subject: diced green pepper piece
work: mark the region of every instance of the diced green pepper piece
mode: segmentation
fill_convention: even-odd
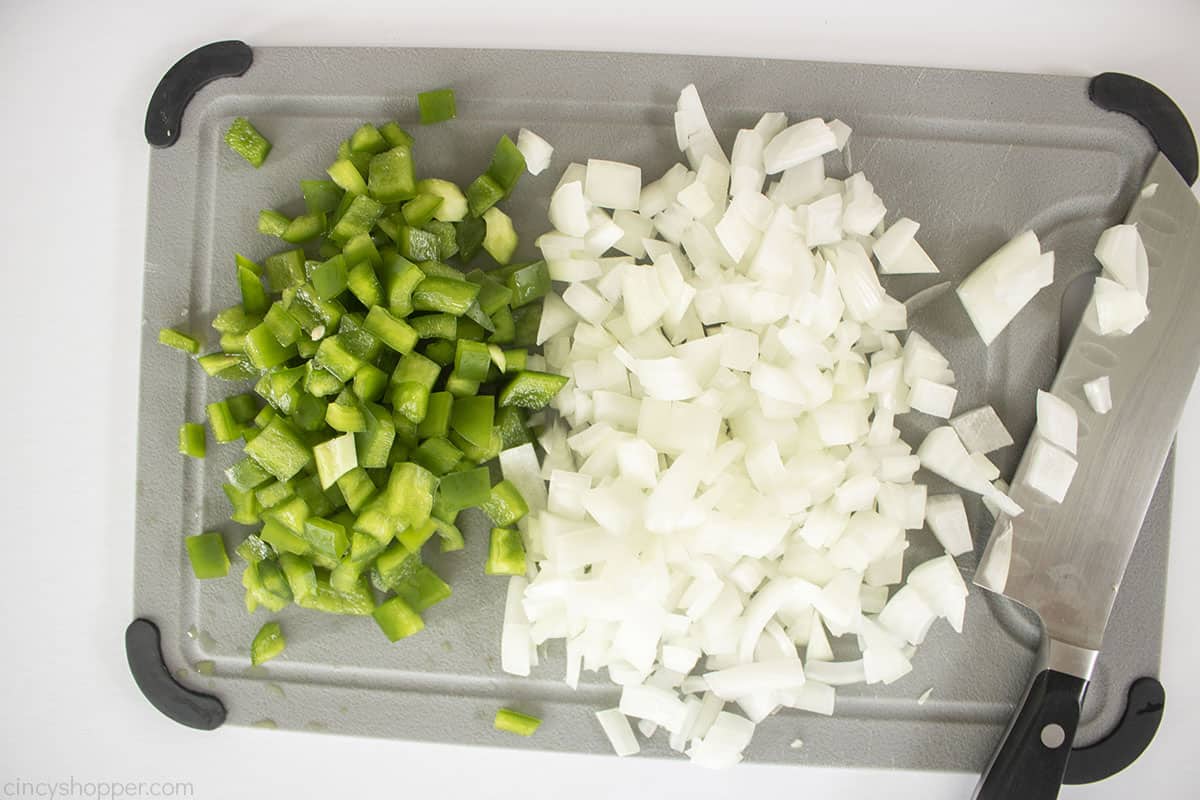
[[[490,396],[477,396],[473,397],[460,397],[454,402],[451,414],[450,427],[465,439],[478,447],[484,448],[489,446],[494,418],[494,398]]]
[[[423,441],[412,454],[412,460],[437,476],[446,476],[462,457],[462,452],[444,437],[435,437]]]
[[[159,330],[158,339],[159,343],[182,351],[193,355],[198,353],[200,348],[200,344],[198,340],[188,335],[173,329],[167,328]]]
[[[379,339],[390,348],[398,353],[405,354],[411,352],[418,339],[418,333],[406,322],[393,316],[388,310],[381,306],[374,306],[370,309],[364,322],[364,328]]]
[[[480,218],[472,216],[456,223],[456,239],[460,255],[464,263],[469,263],[481,248],[486,231],[486,223]]]
[[[368,261],[362,261],[349,270],[347,278],[347,285],[351,292],[364,306],[371,308],[383,304],[383,290],[378,280],[374,269]]]
[[[327,489],[335,483],[337,479],[357,466],[357,456],[354,433],[346,433],[341,436],[334,437],[314,446],[313,453],[322,489]],[[330,404],[327,413],[327,421],[331,409],[342,408],[339,403]],[[363,412],[356,408],[360,418]],[[337,430],[341,430],[337,426],[330,424]]]
[[[543,297],[549,292],[551,281],[547,265],[544,261],[539,260],[514,271],[507,277],[507,285],[512,293],[511,305],[514,309],[519,308]]]
[[[220,338],[220,346],[223,352],[234,354],[244,354],[245,350],[245,342],[246,334],[222,334]]]
[[[193,572],[197,579],[207,579],[224,577],[228,572],[230,564],[221,533],[209,532],[202,534],[186,537],[185,544]]]
[[[526,169],[526,162],[522,153],[507,135],[502,135],[496,146],[486,174],[494,180],[504,191],[506,195],[511,194],[519,179]]]
[[[524,576],[526,571],[526,556],[520,533],[513,529],[500,527],[492,529],[487,560],[485,564],[485,574],[492,575]]]
[[[285,579],[275,562],[269,559],[265,559],[258,562],[249,563],[243,572],[242,582],[246,590],[246,608],[251,613],[261,604],[275,613],[281,610],[291,601],[291,595]]]
[[[338,488],[342,494],[350,511],[356,514],[362,510],[368,501],[376,493],[376,487],[365,469],[361,466],[352,470],[338,479],[337,484]]]
[[[387,544],[393,537],[401,524],[395,516],[388,511],[388,497],[384,494],[378,494],[370,500],[356,518],[354,525],[354,530],[371,535],[383,544]]]
[[[352,379],[357,370],[364,364],[363,360],[349,351],[342,333],[323,339],[312,362],[315,366],[326,370],[342,382]]]
[[[250,534],[235,548],[235,553],[245,561],[252,564],[273,557],[273,551],[267,543],[263,542],[261,538],[255,534]]]
[[[509,449],[532,441],[527,426],[520,409],[510,406],[498,409],[495,416],[496,427],[499,427],[503,449]]]
[[[429,519],[438,482],[438,478],[429,471],[417,464],[409,462],[402,462],[394,465],[390,474],[387,491],[388,511],[403,524],[412,527],[425,523]]]
[[[256,315],[248,314],[240,304],[223,310],[216,315],[211,324],[214,329],[221,333],[245,333],[263,320]]]
[[[345,242],[357,235],[369,232],[379,218],[383,211],[383,206],[374,199],[365,195],[359,195],[354,198],[349,207],[333,228],[329,236],[335,240]]]
[[[251,647],[251,663],[256,666],[272,659],[282,653],[286,645],[286,640],[277,621],[264,624],[254,638]]]
[[[506,479],[492,487],[489,498],[481,507],[485,514],[498,526],[505,526],[514,524],[528,513],[528,506],[514,484]]]
[[[331,585],[332,577],[328,580],[318,575],[316,590],[313,594],[297,603],[303,607],[331,614],[365,616],[372,614],[374,607],[374,600],[369,585],[364,576],[338,589]]]
[[[209,404],[206,408],[206,415],[215,440],[219,443],[225,443],[233,441],[241,437],[242,426],[235,420],[226,400],[222,400]]]
[[[309,241],[321,235],[326,230],[326,214],[321,212],[303,214],[291,220],[283,232],[278,236],[284,241],[291,243],[300,243]]]
[[[263,164],[271,149],[271,144],[245,117],[237,117],[226,132],[224,138],[229,148],[257,169]]]
[[[479,342],[463,339],[459,339],[456,344],[456,352],[454,366],[454,373],[464,379],[479,382],[486,380],[491,362],[491,357],[487,345]]]
[[[317,397],[307,392],[302,392],[295,404],[290,417],[296,426],[305,432],[319,432],[325,424],[328,402],[321,397]]]
[[[473,308],[468,308],[467,314],[460,318],[457,330],[458,338],[481,342],[485,339],[487,333],[480,324],[470,317]]]
[[[305,522],[310,515],[310,511],[303,499],[294,495],[277,504],[263,515],[266,519],[275,521],[282,525],[291,532],[298,535],[303,532]]]
[[[384,408],[374,403],[366,403],[365,415],[366,429],[356,435],[358,458],[358,464],[363,467],[372,469],[385,467],[395,439],[395,427],[391,414]]]
[[[445,89],[425,91],[418,94],[418,102],[420,113],[421,124],[431,124],[449,120],[455,118],[456,113],[455,95],[453,89]]]
[[[436,260],[440,254],[440,241],[436,235],[420,228],[407,225],[399,226],[395,240],[399,248],[401,255],[408,259],[419,262]]]
[[[309,213],[331,213],[337,208],[342,196],[342,190],[335,182],[322,180],[300,180],[300,186],[305,202],[306,208]]]
[[[385,256],[382,274],[386,301],[389,311],[397,317],[407,317],[413,311],[412,298],[414,290],[426,277],[417,266],[394,252],[391,256]]]
[[[422,226],[424,230],[435,236],[438,242],[438,259],[443,262],[458,254],[458,247],[455,227],[453,223],[445,222],[434,219]]]
[[[449,430],[449,422],[454,398],[447,392],[432,392],[429,398],[426,415],[418,426],[418,435],[422,438],[445,437]]]
[[[251,525],[259,523],[261,507],[253,489],[242,489],[232,484],[226,483],[221,486],[233,509],[230,519],[240,524]]]
[[[439,365],[416,351],[405,354],[399,361],[391,377],[392,386],[410,382],[418,383],[431,391],[440,374],[441,369]]]
[[[446,222],[458,222],[466,217],[468,207],[466,198],[458,186],[449,181],[434,178],[419,181],[415,188],[418,193],[439,196],[442,200],[433,213],[434,219]]]
[[[305,504],[311,516],[323,517],[331,513],[334,509],[333,503],[330,499],[329,494],[336,493],[336,489],[330,489],[328,492],[322,488],[318,475],[309,475],[302,478],[298,478],[293,481],[295,495]]]
[[[314,365],[314,361],[309,361],[305,366],[304,390],[315,397],[323,398],[342,391],[344,382],[325,369]]]
[[[407,225],[421,227],[434,218],[435,212],[442,202],[442,197],[432,194],[418,194],[403,204],[401,211],[402,215]]]
[[[525,737],[532,736],[541,723],[541,719],[504,708],[497,711],[494,723],[494,728],[499,731],[514,733]]]
[[[389,378],[387,373],[371,364],[364,364],[356,373],[352,384],[353,394],[364,402],[375,401],[381,398],[387,389]]]
[[[484,505],[491,496],[491,489],[489,471],[485,466],[451,473],[442,478],[439,484],[439,497],[442,507],[451,512],[456,513],[466,508]]]
[[[271,420],[257,437],[245,446],[245,452],[276,478],[281,481],[289,480],[312,461],[312,454],[299,435],[291,425],[282,418],[277,416]]]
[[[462,533],[454,523],[435,517],[431,518],[437,528],[437,532],[442,541],[440,549],[442,553],[457,551],[463,549],[465,545]]]
[[[287,347],[297,343],[301,339],[302,333],[300,326],[287,312],[281,303],[275,301],[267,310],[263,322],[281,346]]]
[[[416,183],[411,149],[407,146],[401,145],[372,157],[370,162],[368,188],[371,196],[381,203],[396,203],[413,197],[416,191]]]
[[[303,284],[305,279],[304,262],[305,262],[304,251],[300,249],[295,249],[268,256],[264,263],[268,283],[272,291],[281,292],[289,288]]]
[[[453,372],[447,377],[446,386],[446,390],[455,397],[460,398],[471,397],[479,393],[480,385],[480,381],[471,380]]]
[[[403,129],[395,121],[389,121],[378,129],[381,135],[390,147],[405,146],[411,147],[414,142],[413,137]]]
[[[259,274],[244,266],[238,266],[237,271],[238,284],[243,300],[243,306],[247,312],[258,315],[264,313],[268,306],[266,294]]]
[[[342,158],[334,162],[327,170],[327,173],[335,184],[348,193],[355,195],[362,196],[367,194],[367,184],[360,171],[349,158]]]
[[[429,358],[444,367],[448,366],[452,366],[456,349],[453,341],[442,339],[436,339],[427,343],[424,347],[424,354]],[[456,319],[451,316],[450,319]]]
[[[245,352],[254,366],[261,370],[267,370],[282,364],[297,354],[294,346],[284,346],[280,344],[268,325],[261,323],[247,333],[244,343]]]
[[[266,542],[278,553],[290,553],[305,556],[311,552],[311,548],[306,541],[293,531],[289,530],[287,526],[273,518],[267,518],[264,523],[259,535]]]
[[[490,316],[494,314],[500,309],[509,305],[512,300],[513,294],[509,288],[481,270],[476,269],[465,275],[466,279],[481,286],[477,301],[484,314]]]
[[[373,239],[366,233],[361,233],[348,240],[342,251],[347,267],[352,267],[364,262],[368,263],[372,266],[382,266],[382,259]]]
[[[325,420],[330,427],[347,435],[367,429],[366,415],[353,394],[343,391],[336,400],[327,407]]]
[[[402,543],[398,541],[393,543],[376,559],[375,566],[385,586],[390,590],[413,575],[421,564],[421,559],[418,550],[411,550]]]
[[[352,152],[365,152],[373,154],[381,152],[387,149],[388,145],[381,133],[375,126],[369,123],[363,123],[352,135],[349,141],[349,147]]]
[[[497,183],[495,179],[486,174],[478,176],[469,186],[466,193],[470,216],[481,217],[487,210],[491,208],[505,196],[505,189]]]
[[[413,306],[414,310],[446,312],[461,317],[475,300],[479,292],[479,286],[466,281],[440,277],[427,277],[413,290]]]
[[[398,533],[395,539],[412,553],[419,553],[422,547],[435,533],[437,529],[435,519],[432,517],[424,523],[420,525],[408,527]]]
[[[417,317],[409,317],[408,323],[420,339],[429,339],[434,338],[451,340],[457,338],[458,324],[458,318],[449,314],[430,314]]]
[[[195,458],[203,459],[206,454],[206,437],[204,425],[199,423],[184,423],[179,430],[179,453]]]
[[[412,575],[399,583],[395,588],[398,597],[402,597],[417,612],[423,611],[450,597],[452,593],[451,587],[425,564],[419,564]]]
[[[281,213],[270,209],[264,209],[259,212],[257,223],[257,231],[262,234],[277,237],[281,237],[286,230],[290,222],[289,218]]]
[[[225,478],[238,489],[247,490],[253,489],[261,485],[270,479],[270,474],[249,457],[245,457],[224,471]]]
[[[518,238],[510,218],[498,208],[493,207],[486,210],[482,215],[486,226],[483,247],[500,265],[508,264],[514,253],[518,243]]]
[[[515,373],[525,370],[528,356],[527,350],[520,348],[504,349],[505,361],[505,373]]]
[[[394,642],[419,632],[425,627],[420,615],[402,598],[397,596],[389,599],[374,609],[373,615],[377,623],[389,640]]]
[[[538,371],[522,370],[514,376],[498,395],[499,405],[504,406],[516,406],[534,411],[539,410],[547,405],[568,381],[567,377]]]
[[[420,423],[424,418],[427,412],[430,390],[425,386],[415,382],[407,381],[394,386],[391,401],[396,413],[404,417],[413,423]]]
[[[262,509],[270,509],[295,495],[290,481],[272,481],[271,483],[260,486],[255,493],[257,501]]]
[[[349,547],[349,541],[345,527],[337,522],[320,517],[310,517],[306,522],[302,536],[314,552],[339,561],[347,552]]]
[[[524,306],[513,311],[512,315],[514,326],[514,334],[511,344],[522,347],[534,347],[537,343],[537,333],[540,323],[543,306],[540,302]]]
[[[348,273],[344,257],[339,255],[320,264],[312,273],[310,280],[318,297],[324,300],[333,299],[345,291],[348,285]]]

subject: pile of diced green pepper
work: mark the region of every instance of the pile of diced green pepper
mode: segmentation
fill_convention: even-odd
[[[293,219],[270,209],[259,213],[258,230],[292,245],[258,263],[237,255],[235,268],[243,302],[219,313],[212,324],[220,336],[220,350],[197,358],[210,377],[256,381],[253,390],[208,405],[208,429],[216,443],[244,441],[244,456],[225,472],[224,491],[233,507],[232,521],[257,528],[235,548],[244,563],[245,607],[277,612],[290,603],[327,613],[372,616],[393,642],[423,629],[421,612],[451,595],[451,588],[421,559],[422,546],[436,535],[444,553],[465,546],[456,520],[463,509],[480,507],[494,524],[485,571],[489,574],[524,574],[524,551],[514,525],[528,510],[518,490],[506,480],[492,485],[487,464],[503,449],[531,441],[526,414],[546,406],[567,378],[525,369],[550,281],[545,262],[510,263],[518,239],[509,218],[495,205],[513,192],[525,161],[508,136],[500,139],[487,170],[463,192],[449,180],[416,177],[412,138],[395,123],[362,125],[340,147],[327,179],[300,182],[307,212]],[[188,537],[187,550],[197,578],[226,576],[230,564],[219,532]],[[185,423],[178,434],[181,453],[204,458],[206,431],[197,423]],[[275,655],[284,642],[276,626],[255,639],[255,663]],[[200,342],[180,331],[164,330],[159,341],[195,355]],[[497,263],[487,270],[469,267],[482,249]]]

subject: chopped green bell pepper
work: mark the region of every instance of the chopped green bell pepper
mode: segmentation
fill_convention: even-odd
[[[379,339],[392,350],[402,354],[407,354],[412,350],[418,339],[418,334],[407,322],[392,315],[388,310],[381,306],[375,306],[370,308],[364,323],[364,328]]]
[[[186,537],[185,542],[186,549],[193,572],[197,579],[207,579],[224,577],[228,572],[230,564],[221,533],[209,532],[202,534]]]
[[[395,203],[414,197],[416,184],[411,148],[400,145],[372,157],[370,161],[368,188],[371,196],[381,203]]]
[[[286,645],[286,640],[277,621],[264,624],[254,638],[251,647],[251,663],[256,666],[274,658],[282,653]]]
[[[350,511],[356,514],[364,508],[366,504],[376,491],[376,486],[364,468],[360,466],[350,471],[338,479],[337,484],[338,488],[342,494]]]
[[[184,455],[195,458],[203,459],[206,454],[206,437],[204,424],[186,422],[179,428],[179,452]]]
[[[491,208],[505,196],[505,190],[495,179],[485,173],[476,178],[468,187],[466,194],[470,216],[481,217],[487,210]]]
[[[335,184],[349,194],[360,196],[367,195],[367,184],[364,180],[360,171],[349,158],[342,158],[334,162],[327,170],[327,173]]]
[[[454,364],[454,373],[465,379],[480,382],[486,380],[491,362],[491,358],[487,345],[483,343],[464,339],[459,339],[456,344],[456,352]]]
[[[479,292],[479,286],[466,281],[440,277],[427,277],[418,284],[413,292],[413,309],[423,311],[435,311],[448,313],[461,317],[475,300]]]
[[[432,392],[429,398],[426,415],[418,427],[418,433],[421,438],[445,437],[449,430],[449,422],[454,398],[447,392]]]
[[[423,441],[412,454],[412,460],[428,470],[438,476],[446,476],[462,457],[462,452],[445,438],[441,437],[434,437]]]
[[[387,149],[388,145],[381,133],[375,126],[369,123],[363,123],[352,135],[349,141],[349,147],[352,152],[365,152],[373,154],[381,152]]]
[[[494,418],[494,398],[490,396],[459,397],[453,404],[450,422],[451,429],[473,444],[480,448],[488,447],[490,443]]]
[[[451,587],[439,576],[425,564],[419,564],[409,577],[399,582],[395,589],[397,596],[401,597],[417,612],[423,611],[450,597],[452,593]]]
[[[395,596],[382,603],[373,611],[373,615],[378,625],[390,641],[394,642],[419,632],[424,628],[424,624],[419,614],[401,597]]]
[[[539,718],[531,716],[505,708],[501,708],[497,711],[494,722],[494,728],[499,731],[508,732],[527,737],[532,736],[542,722]]]
[[[358,466],[354,433],[348,432],[340,436],[334,437],[313,447],[313,453],[322,489],[327,489],[335,483],[338,478]],[[329,409],[342,407],[338,403],[330,404]],[[356,409],[361,418],[363,411]],[[330,412],[327,409],[327,419]],[[337,430],[341,429],[331,424]]]
[[[357,235],[369,232],[383,212],[384,208],[380,202],[365,195],[359,195],[354,197],[349,207],[333,228],[329,236],[335,240],[345,242]]]
[[[495,416],[496,427],[500,430],[503,449],[509,449],[532,441],[524,418],[520,409],[510,406],[498,409]]]
[[[331,300],[346,290],[348,286],[348,272],[345,260],[341,254],[327,260],[316,267],[309,278],[318,297],[323,300]]]
[[[521,370],[503,388],[498,396],[499,404],[503,406],[516,406],[533,411],[539,410],[547,405],[568,381],[568,377],[537,371]]]
[[[493,575],[524,576],[526,571],[526,556],[522,542],[520,533],[514,529],[504,528],[493,528],[491,532],[488,555],[485,567],[485,574]]]
[[[481,218],[470,216],[455,224],[456,230],[456,240],[461,258],[464,263],[469,263],[481,248],[486,231],[486,224]]]
[[[343,190],[335,182],[323,180],[301,180],[300,185],[307,211],[311,213],[322,213],[329,214],[336,210],[341,200]]]
[[[434,195],[440,197],[442,201],[437,207],[433,214],[434,219],[446,222],[458,222],[465,218],[468,210],[466,198],[458,186],[449,181],[435,178],[421,180],[416,185],[416,191],[421,194]]]
[[[173,329],[167,328],[159,330],[158,339],[159,343],[182,351],[186,353],[194,355],[198,353],[200,348],[200,344],[198,340],[188,335]]]
[[[225,443],[233,441],[241,437],[242,433],[242,427],[235,419],[226,401],[222,400],[209,404],[206,408],[206,415],[215,440],[219,443]]]
[[[420,114],[421,124],[431,124],[449,120],[456,117],[456,110],[455,95],[453,89],[445,89],[425,91],[418,94],[418,102]]]
[[[272,291],[279,292],[303,284],[305,279],[304,264],[305,260],[304,251],[299,248],[268,256],[265,260],[264,265],[268,283]]]
[[[251,533],[235,548],[235,553],[245,561],[252,564],[274,557],[274,551],[258,535]]]
[[[485,513],[497,526],[505,526],[514,524],[528,513],[529,509],[524,499],[514,484],[507,480],[503,480],[492,487],[489,497],[480,507]]]
[[[456,513],[466,508],[485,505],[491,496],[490,474],[486,467],[478,467],[473,469],[447,474],[441,480],[439,486],[439,499],[442,507],[451,512]]]
[[[512,192],[521,176],[526,171],[526,162],[524,156],[513,141],[506,135],[502,135],[496,146],[486,174],[494,180],[504,191],[506,196]]]
[[[240,524],[251,525],[258,523],[260,519],[259,513],[261,509],[253,489],[242,489],[232,484],[224,483],[222,488],[230,502],[233,509],[231,520]]]
[[[245,117],[237,117],[226,132],[224,138],[229,148],[257,169],[263,164],[271,149],[271,144]]]
[[[511,305],[514,310],[542,298],[547,294],[551,287],[551,281],[548,268],[544,261],[539,260],[516,269],[507,277],[506,284],[512,293],[511,300]]]
[[[405,146],[411,147],[414,143],[414,139],[408,132],[403,129],[395,121],[390,121],[379,128],[380,133],[390,147]]]
[[[277,416],[268,423],[254,440],[246,445],[244,452],[280,481],[289,480],[312,461],[312,453],[292,426],[282,418]]]

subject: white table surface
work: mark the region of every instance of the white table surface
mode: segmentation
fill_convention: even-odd
[[[0,196],[4,300],[0,316],[17,339],[1,349],[0,418],[7,420],[0,461],[5,564],[0,588],[0,797],[33,796],[12,781],[188,781],[196,798],[345,797],[611,797],[615,796],[967,798],[975,776],[749,765],[714,774],[677,761],[541,754],[233,728],[202,734],[171,723],[142,699],[126,668],[122,637],[131,609],[138,336],[148,156],[142,128],[147,99],[164,71],[182,54],[205,42],[238,37],[254,45],[499,46],[729,54],[1090,75],[1107,69],[1133,73],[1160,85],[1200,124],[1200,4],[1194,0],[1082,1],[1006,0],[1002,12],[966,12],[962,0],[736,2],[698,13],[699,3],[610,0],[589,3],[456,0],[447,3],[281,0],[117,3],[11,2],[0,2],[0,96],[6,109],[0,135],[5,169]],[[1195,797],[1200,785],[1200,693],[1194,680],[1200,664],[1194,609],[1199,603],[1200,493],[1188,490],[1200,484],[1200,394],[1196,392],[1180,430],[1162,678],[1169,698],[1158,740],[1127,772],[1093,787],[1064,789],[1066,798]]]

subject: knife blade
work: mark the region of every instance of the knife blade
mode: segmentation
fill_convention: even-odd
[[[1064,357],[1050,391],[1073,407],[1079,420],[1078,467],[1064,501],[1056,504],[1024,483],[1032,449],[1027,449],[1012,482],[1011,497],[1025,512],[1014,518],[998,516],[974,582],[1029,607],[1041,617],[1047,640],[1044,664],[1034,677],[1025,701],[974,794],[980,800],[1056,798],[1078,722],[1080,703],[1103,640],[1103,634],[1127,564],[1167,456],[1200,363],[1200,203],[1172,165],[1160,154],[1155,158],[1126,221],[1137,225],[1149,258],[1148,319],[1129,336],[1102,336],[1089,325],[1087,312]],[[1082,384],[1105,374],[1110,378],[1113,408],[1107,415],[1096,414],[1086,401]]]

